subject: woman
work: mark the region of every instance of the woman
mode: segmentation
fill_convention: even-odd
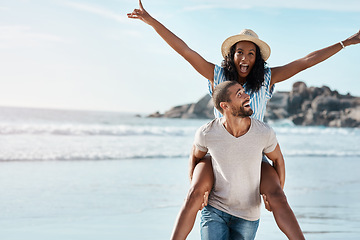
[[[222,53],[224,57],[222,67],[212,64],[190,48],[179,38],[146,12],[139,0],[139,8],[128,14],[128,18],[139,19],[153,27],[158,34],[178,53],[182,56],[203,76],[209,81],[209,89],[211,94],[213,88],[220,82],[228,80],[236,81],[242,84],[251,98],[251,106],[254,111],[253,117],[263,121],[267,101],[271,98],[275,83],[288,79],[298,73],[323,61],[335,54],[346,46],[360,43],[360,31],[345,40],[320,50],[314,52],[302,58],[280,67],[268,68],[265,62],[270,55],[270,47],[264,42],[251,30],[244,30],[239,34],[226,39],[222,46]],[[213,176],[211,162],[209,157],[198,162],[190,160],[190,171],[191,187],[186,200],[180,212],[173,231],[172,239],[185,239],[191,230],[195,221],[197,211],[206,205],[206,194],[211,190],[213,183]],[[279,227],[289,239],[305,239],[293,213],[287,202],[286,197],[283,191],[284,179],[280,180],[276,170],[276,166],[271,166],[267,161],[263,161],[261,169],[261,182],[260,191],[264,198],[264,202],[267,209],[273,212],[276,221]],[[215,109],[215,116],[219,118],[219,114]]]

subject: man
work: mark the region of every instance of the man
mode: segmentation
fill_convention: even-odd
[[[284,160],[274,132],[267,124],[249,117],[253,112],[249,105],[250,99],[240,84],[234,81],[227,81],[218,85],[213,92],[213,99],[215,107],[222,113],[224,117],[215,119],[209,123],[199,128],[195,136],[194,146],[190,159],[191,173],[196,165],[209,151],[211,158],[214,174],[214,185],[208,200],[208,205],[203,208],[201,220],[201,238],[210,240],[245,239],[254,239],[258,227],[260,215],[260,171],[263,152],[272,162],[279,176],[281,186],[284,187],[285,175]],[[201,194],[193,194],[190,189],[189,195],[179,216],[177,225],[182,226],[186,220],[187,211],[201,204],[203,200]]]

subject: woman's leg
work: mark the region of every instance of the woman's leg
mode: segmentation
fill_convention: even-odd
[[[213,185],[214,179],[212,166],[211,161],[211,157],[207,154],[196,166],[194,170],[193,176],[188,194],[176,220],[171,239],[174,240],[184,240],[188,235],[192,229],[195,222],[196,217],[198,210],[200,210],[204,201],[204,196],[205,192],[210,193]]]
[[[276,222],[281,231],[291,240],[300,239],[305,239],[300,227],[295,216],[288,203],[285,195],[280,185],[279,178],[274,168],[268,163],[263,161],[261,168],[261,177],[260,192],[265,195],[268,202],[273,213]]]

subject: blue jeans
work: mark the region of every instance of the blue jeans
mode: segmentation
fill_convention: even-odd
[[[237,240],[239,239],[244,240],[254,240],[259,224],[259,220],[254,221],[250,221],[230,215],[213,207],[209,205],[204,207],[201,213],[201,240]]]

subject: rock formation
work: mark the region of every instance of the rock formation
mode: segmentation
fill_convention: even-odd
[[[307,87],[304,82],[295,82],[290,92],[275,92],[272,98],[267,105],[267,110],[265,116],[265,121],[287,119],[291,120],[295,125],[312,126],[319,125],[333,127],[360,127],[360,97],[355,97],[348,94],[342,95],[326,86],[320,87]],[[149,117],[184,118],[213,118],[213,104],[209,95],[206,95],[196,103],[188,104],[174,107],[162,114],[158,112],[150,115]]]
[[[198,102],[190,104],[181,105],[173,107],[167,111],[163,114],[157,112],[150,115],[147,117],[154,117],[175,118],[182,118],[189,119],[187,118],[200,119],[206,119],[206,118],[210,119],[214,118],[213,109],[213,103],[211,97],[207,94],[198,101]]]

